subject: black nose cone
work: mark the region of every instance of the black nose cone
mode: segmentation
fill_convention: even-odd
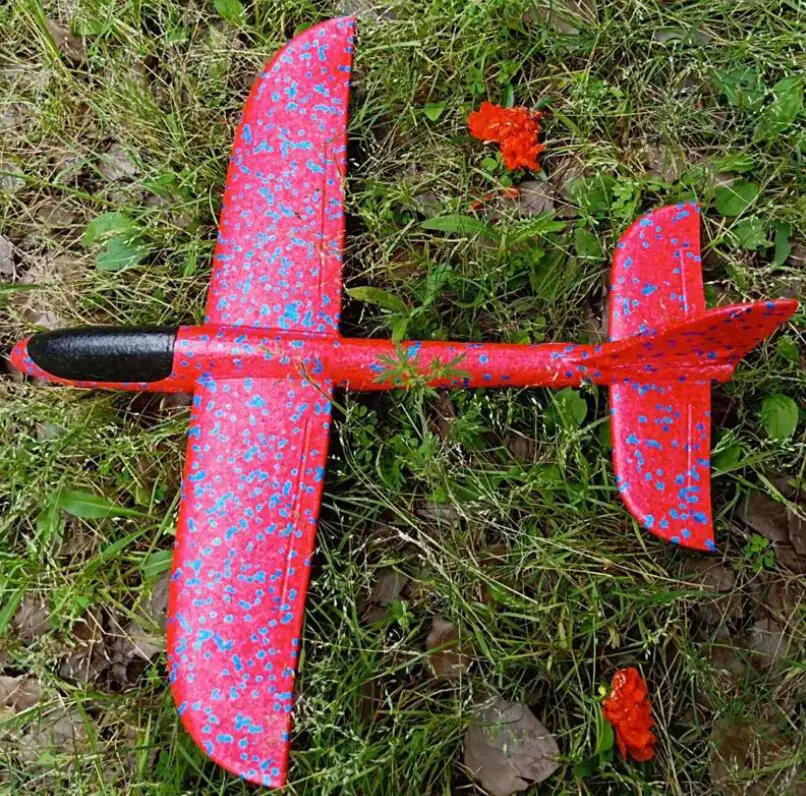
[[[171,375],[176,329],[165,327],[89,327],[80,329],[64,330],[35,334],[28,340],[28,354],[37,365],[49,373],[60,378],[79,381],[117,382],[155,382]]]

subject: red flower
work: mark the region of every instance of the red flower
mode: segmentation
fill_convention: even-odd
[[[469,130],[473,136],[485,141],[493,141],[499,143],[505,165],[512,170],[523,167],[537,171],[541,168],[536,158],[545,146],[537,141],[541,130],[539,122],[543,114],[520,107],[507,109],[484,100],[478,111],[474,111],[468,117]]]
[[[603,715],[613,724],[617,746],[624,759],[631,757],[638,762],[648,761],[653,758],[656,736],[650,731],[653,724],[646,683],[635,668],[631,667],[616,671],[612,680],[610,693],[603,703]]]

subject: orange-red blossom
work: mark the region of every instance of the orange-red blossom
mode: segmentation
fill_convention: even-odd
[[[647,686],[640,674],[634,667],[617,670],[612,679],[610,693],[603,703],[603,715],[613,724],[616,743],[620,752],[625,759],[631,757],[639,763],[653,759],[656,737],[651,731],[653,724]]]
[[[484,100],[478,110],[470,113],[468,117],[468,127],[473,136],[482,140],[495,142],[499,144],[505,165],[512,170],[522,167],[537,171],[541,168],[536,158],[545,147],[537,140],[541,130],[540,121],[542,114],[522,107],[506,108]]]

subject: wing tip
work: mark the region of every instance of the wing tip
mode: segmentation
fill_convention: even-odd
[[[213,739],[226,734],[219,725],[213,729],[207,715],[188,709],[187,683],[175,679],[171,684],[171,691],[182,725],[197,747],[209,760],[238,778],[263,787],[272,788],[283,788],[287,783],[287,777],[290,746],[290,741],[286,740],[262,746],[259,755],[245,751],[233,740],[227,741],[225,746],[221,743],[215,743]],[[284,735],[287,739],[290,729],[290,714],[286,714]]]
[[[684,548],[713,553],[718,551],[714,538],[711,513],[709,508],[706,514],[704,523],[700,523],[693,533],[688,527],[682,528],[671,527],[661,528],[653,515],[648,513],[632,499],[628,492],[622,492],[621,497],[628,511],[644,530],[648,531],[654,536],[668,543]],[[681,523],[681,525],[690,525],[690,523]]]

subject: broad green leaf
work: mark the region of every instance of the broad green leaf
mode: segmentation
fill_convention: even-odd
[[[741,446],[738,442],[732,442],[714,453],[712,461],[715,470],[723,472],[730,470],[737,465],[740,460],[742,451]]]
[[[426,103],[424,107],[424,114],[431,122],[437,122],[444,111],[447,103],[443,101],[444,102],[430,103]]]
[[[148,555],[141,563],[140,567],[144,577],[148,579],[155,578],[170,569],[173,555],[172,550],[156,550]]]
[[[240,24],[244,18],[244,9],[240,0],[214,0],[215,7],[221,17],[233,24]]]
[[[768,247],[769,243],[765,224],[758,217],[754,217],[741,220],[735,225],[731,231],[739,247],[748,250],[755,250]]]
[[[604,717],[601,706],[598,706],[599,714],[597,718],[597,747],[596,752],[599,754],[609,751],[614,745],[615,739],[613,726],[609,720]]]
[[[601,260],[604,256],[601,244],[595,234],[587,229],[579,226],[575,231],[575,245],[577,256],[583,259],[592,260]]]
[[[593,177],[573,179],[567,184],[566,188],[574,203],[584,210],[589,213],[601,212],[608,209],[613,199],[613,190],[617,181],[609,174],[600,174]]]
[[[66,489],[60,493],[56,505],[67,513],[80,518],[89,519],[117,516],[137,516],[138,512],[124,508],[108,500],[104,497],[86,491],[71,489]]]
[[[88,224],[82,240],[83,246],[88,247],[97,241],[105,238],[115,233],[120,233],[132,230],[135,226],[134,220],[129,216],[123,213],[117,212],[110,212],[101,214]]]
[[[776,352],[783,358],[791,362],[796,364],[800,362],[800,351],[796,342],[789,335],[780,335],[776,342]]]
[[[487,224],[471,216],[459,215],[447,215],[428,219],[420,223],[420,227],[426,230],[466,236],[481,235],[494,238],[494,230]]]
[[[738,173],[745,173],[753,170],[755,165],[752,156],[745,153],[727,154],[726,155],[712,162],[714,172],[719,173],[731,172]]]
[[[572,770],[573,776],[578,779],[583,779],[593,774],[599,770],[601,762],[599,754],[595,754],[575,764]]]
[[[405,314],[409,311],[406,305],[400,297],[379,288],[368,286],[361,286],[352,288],[346,291],[351,297],[366,303],[376,305],[395,313]]]
[[[554,219],[550,212],[545,212],[519,223],[508,231],[508,238],[513,243],[518,243],[532,238],[543,237],[552,233],[564,230],[566,226],[566,222]]]
[[[775,248],[774,251],[773,264],[777,266],[783,265],[787,260],[791,253],[791,248],[790,240],[791,228],[790,224],[782,221],[776,221],[772,223],[775,232],[774,243]]]
[[[763,102],[766,89],[757,72],[749,67],[739,69],[718,71],[716,75],[716,81],[719,88],[730,104],[744,111],[758,110]]]
[[[96,265],[99,270],[106,271],[118,271],[137,264],[143,259],[147,250],[138,242],[122,235],[113,238],[106,242],[96,257]]]
[[[803,83],[799,74],[784,78],[776,83],[772,88],[774,99],[764,109],[761,114],[756,128],[755,137],[756,141],[770,140],[785,132],[793,123],[803,108]]]
[[[553,395],[552,403],[547,410],[546,419],[548,425],[561,428],[570,429],[581,427],[585,420],[588,410],[587,403],[576,390],[566,387]]]
[[[775,394],[765,398],[762,404],[760,415],[762,423],[769,437],[776,440],[784,440],[792,436],[797,426],[798,420],[798,407],[794,400],[785,395]]]
[[[715,192],[715,206],[720,215],[728,217],[738,216],[748,208],[759,193],[759,187],[757,183],[745,180],[739,180],[729,185],[724,185],[717,188]]]

